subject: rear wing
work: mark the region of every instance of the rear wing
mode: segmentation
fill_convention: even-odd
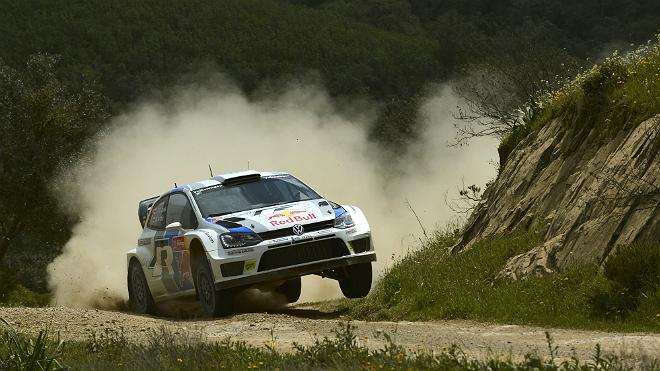
[[[155,201],[160,197],[158,196],[143,200],[139,202],[138,211],[138,215],[142,228],[144,228],[148,214]]]

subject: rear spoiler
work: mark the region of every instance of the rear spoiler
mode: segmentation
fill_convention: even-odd
[[[138,215],[142,228],[144,228],[148,214],[155,201],[160,197],[158,196],[143,200],[139,202],[138,211]]]

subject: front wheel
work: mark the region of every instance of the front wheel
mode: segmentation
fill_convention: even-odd
[[[197,276],[195,280],[200,303],[207,315],[211,317],[230,315],[233,311],[233,303],[234,297],[232,290],[216,290],[213,277],[210,266],[207,262],[204,261],[199,263],[196,272]]]
[[[142,269],[140,265],[134,261],[129,266],[128,284],[129,298],[129,306],[132,311],[141,314],[155,314],[155,304]]]
[[[339,279],[339,284],[342,292],[346,298],[361,298],[367,296],[370,290],[372,282],[372,267],[371,263],[363,263],[352,265],[346,267],[346,277]]]

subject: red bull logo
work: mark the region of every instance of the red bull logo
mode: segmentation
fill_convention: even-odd
[[[268,217],[269,220],[277,218],[285,218],[292,217],[296,215],[308,213],[306,211],[296,210],[281,210],[283,211],[279,211]]]
[[[316,214],[305,211],[297,210],[283,210],[275,213],[268,217],[269,223],[273,226],[283,225],[293,223],[311,220],[316,219]]]

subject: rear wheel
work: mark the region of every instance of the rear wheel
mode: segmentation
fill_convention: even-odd
[[[138,262],[132,261],[129,267],[128,285],[129,293],[129,307],[134,312],[142,314],[155,314],[155,304],[142,269]]]
[[[276,289],[275,291],[284,295],[287,299],[288,303],[292,303],[296,302],[300,298],[301,292],[301,277],[295,277],[297,278],[290,279]]]
[[[361,298],[367,296],[370,290],[372,282],[372,268],[371,263],[363,263],[352,265],[346,267],[346,276],[338,280],[342,292],[346,298]]]
[[[200,303],[207,315],[213,317],[230,315],[233,311],[233,301],[234,299],[233,290],[216,290],[213,277],[209,264],[205,261],[201,261],[196,264],[197,266],[195,270],[196,274],[196,278],[195,282]]]

